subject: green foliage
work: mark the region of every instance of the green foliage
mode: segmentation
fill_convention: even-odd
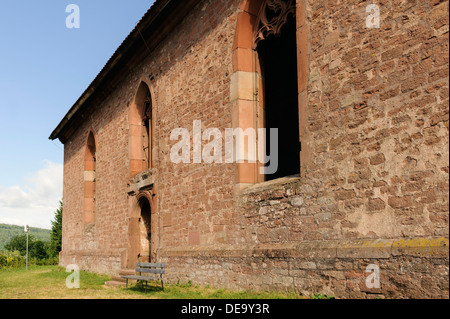
[[[34,241],[32,249],[30,252],[30,255],[35,258],[39,260],[46,259],[49,257],[48,252],[48,243],[44,243],[43,241],[37,240],[38,241]]]
[[[59,203],[59,207],[55,213],[55,217],[53,221],[51,221],[52,225],[52,227],[50,237],[50,244],[49,249],[48,251],[50,256],[58,256],[59,253],[62,249],[62,223],[63,207],[63,203],[61,200]]]
[[[4,245],[10,241],[15,236],[24,234],[24,230],[23,226],[8,225],[4,224],[0,224],[0,250],[5,249]],[[50,241],[50,230],[31,227],[30,226],[30,230],[29,234],[35,236],[35,238],[46,242]]]
[[[26,264],[26,256],[23,256],[20,252],[16,250],[17,251],[8,251],[0,252],[0,270],[5,269],[11,269],[24,268]],[[44,257],[46,258],[29,257],[28,264],[30,266],[43,266],[58,265],[58,257]]]
[[[25,258],[21,255],[19,251],[17,251],[11,252],[7,251],[5,252],[0,252],[0,269],[19,268],[23,266],[25,266]]]
[[[21,255],[25,255],[26,254],[27,244],[27,235],[25,234],[20,234],[22,235],[17,235],[12,238],[9,242],[4,245],[5,249],[9,251],[19,251]],[[28,247],[29,251],[30,249],[33,245],[35,238],[33,235],[29,235],[28,242]]]
[[[335,299],[335,297],[333,296],[328,296],[322,293],[317,293],[319,294],[313,294],[311,297],[311,299]]]
[[[178,280],[176,284],[176,286],[186,288],[192,287],[192,285],[193,285],[191,280],[188,280],[188,282],[184,284],[181,284],[179,280]]]
[[[17,268],[24,267],[26,263],[26,255],[27,235],[23,234],[13,237],[5,246],[6,251],[0,253],[0,269],[11,268]],[[28,265],[58,265],[58,257],[51,254],[49,254],[50,250],[50,243],[37,239],[33,235],[29,235],[28,242]]]
[[[55,213],[55,217],[52,222],[52,231],[35,228],[31,228],[28,237],[28,259],[30,265],[53,265],[58,264],[58,257],[61,250],[62,234],[62,201],[60,201],[60,205]],[[0,251],[0,268],[15,268],[25,264],[25,258],[27,247],[27,235],[24,231],[24,227],[0,224],[0,238],[1,250],[7,250],[2,253]],[[18,256],[12,256],[10,252],[17,252]],[[24,261],[22,264],[22,256]]]
[[[38,240],[32,235],[28,235],[28,254],[29,258],[35,258],[39,260],[48,258],[49,256],[47,252],[48,248],[48,244],[40,240]],[[26,255],[27,243],[27,234],[23,234],[14,237],[5,245],[5,249],[9,251],[19,251],[22,256]]]

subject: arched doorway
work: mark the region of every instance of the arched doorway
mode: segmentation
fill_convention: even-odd
[[[140,243],[140,250],[138,254],[138,262],[151,262],[151,208],[149,200],[145,196],[139,199],[140,212],[140,216],[138,220],[139,225],[139,229],[140,237],[139,235]]]
[[[129,238],[127,264],[127,268],[131,269],[135,268],[137,262],[152,262],[155,258],[155,250],[152,243],[152,234],[155,228],[153,218],[155,211],[155,203],[154,194],[152,190],[148,191],[140,191],[137,195],[130,197],[130,201],[131,215],[129,219],[129,231],[128,229]]]

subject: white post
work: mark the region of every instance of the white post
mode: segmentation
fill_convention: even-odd
[[[26,225],[24,231],[25,229],[25,231],[27,235],[26,253],[26,270],[28,270],[28,241],[29,227],[30,226]]]

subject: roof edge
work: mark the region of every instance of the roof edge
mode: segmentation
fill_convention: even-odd
[[[84,92],[66,114],[55,129],[53,131],[49,137],[50,140],[60,139],[63,144],[65,143],[65,139],[61,135],[68,124],[97,90],[105,82],[105,78],[109,75],[126,56],[141,37],[141,33],[147,32],[153,28],[155,32],[160,25],[154,25],[155,20],[161,16],[168,6],[170,4],[179,4],[180,2],[176,0],[156,0],[146,13],[144,15],[110,58],[102,69]],[[198,1],[190,1],[195,5]]]

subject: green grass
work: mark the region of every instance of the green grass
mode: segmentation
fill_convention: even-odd
[[[322,293],[316,293],[318,294],[313,294],[311,297],[311,299],[335,299],[335,297],[333,296],[329,296]]]
[[[165,285],[164,291],[161,290],[161,286],[157,283],[148,283],[147,295],[159,299],[297,299],[302,297],[297,294],[291,293],[261,292],[243,291],[234,291],[230,290],[206,287],[202,287],[195,285],[186,287],[185,285]],[[128,289],[139,295],[145,292],[142,284],[136,284]]]
[[[65,269],[55,266],[31,266],[28,271],[23,268],[19,269],[3,270],[0,271],[0,299],[59,299],[100,298],[107,298],[111,295],[103,286],[104,282],[110,277],[92,274],[85,272],[80,272],[80,289],[68,289],[66,286],[66,279],[70,274],[65,272]]]
[[[120,287],[108,287],[103,284],[112,279],[108,276],[80,271],[80,289],[70,289],[66,287],[66,279],[70,274],[65,272],[64,268],[53,266],[31,266],[28,271],[24,269],[0,270],[0,299],[145,299],[259,299],[295,299],[304,297],[294,293],[235,291],[230,290],[196,286],[190,282],[182,284],[164,285],[164,291],[162,291],[160,284],[156,282],[149,282],[146,295],[142,284],[131,284],[128,289]]]

